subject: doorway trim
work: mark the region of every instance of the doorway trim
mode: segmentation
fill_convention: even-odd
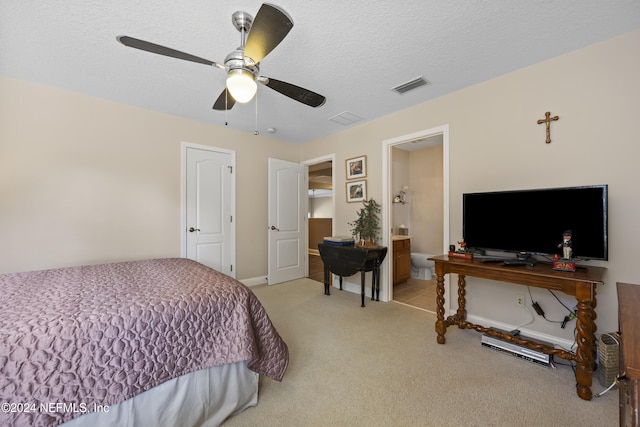
[[[180,235],[181,257],[186,258],[187,254],[187,218],[186,214],[187,206],[187,150],[191,148],[196,149],[227,154],[231,155],[231,165],[233,172],[230,184],[231,214],[233,218],[231,230],[232,252],[231,250],[230,261],[234,268],[232,277],[235,277],[237,271],[236,256],[236,182],[235,174],[236,166],[236,151],[204,145],[191,143],[182,141],[181,144],[181,171],[180,194],[180,224],[181,228]]]
[[[409,142],[442,134],[443,144],[443,243],[442,253],[447,253],[450,240],[449,207],[450,203],[449,174],[449,124],[440,126],[400,136],[382,141],[382,214],[382,244],[392,249],[392,236],[390,220],[392,193],[391,185],[392,171],[392,147]],[[381,301],[393,301],[393,284],[392,260],[387,260],[387,269],[383,269],[381,288]],[[445,277],[445,311],[450,312],[450,289],[448,277]]]
[[[305,277],[309,277],[309,265],[308,261],[309,253],[308,243],[309,227],[308,215],[309,209],[309,201],[308,194],[309,190],[308,167],[315,164],[324,162],[331,161],[332,165],[331,169],[332,173],[332,230],[336,230],[336,205],[335,201],[336,181],[336,163],[335,159],[336,157],[335,153],[325,155],[300,162],[305,166],[306,185],[305,192],[307,196],[305,199],[305,211],[307,214],[305,217],[305,235],[307,238],[307,243],[305,249]]]

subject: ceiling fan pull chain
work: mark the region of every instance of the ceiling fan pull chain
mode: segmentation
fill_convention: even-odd
[[[225,87],[225,126],[229,125],[228,124],[228,105],[227,107],[228,101],[228,91]]]
[[[255,97],[255,128],[254,135],[259,135],[258,128],[258,92],[256,92]]]

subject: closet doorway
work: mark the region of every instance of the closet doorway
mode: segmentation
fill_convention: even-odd
[[[304,162],[307,166],[307,184],[308,202],[307,206],[308,264],[307,277],[320,282],[324,280],[323,264],[318,251],[318,244],[322,242],[324,237],[333,236],[335,211],[334,202],[334,155],[323,157]]]

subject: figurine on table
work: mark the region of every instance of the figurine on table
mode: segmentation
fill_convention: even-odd
[[[463,238],[457,242],[459,245],[459,249],[455,251],[455,245],[450,245],[450,250],[448,254],[449,257],[468,260],[473,260],[473,253],[467,249],[467,245]]]
[[[572,249],[572,230],[566,230],[563,234],[563,240],[559,245],[558,243],[558,248],[562,248],[562,258],[568,260],[573,258]]]
[[[553,267],[554,270],[566,271],[574,272],[576,269],[575,262],[571,260],[573,259],[572,238],[572,230],[567,230],[563,232],[563,240],[559,245],[558,243],[558,248],[562,248],[562,258],[557,254],[554,256]]]

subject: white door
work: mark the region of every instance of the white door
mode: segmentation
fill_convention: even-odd
[[[304,277],[305,273],[305,250],[306,246],[305,223],[305,169],[303,165],[277,159],[269,158],[268,195],[268,281],[269,285]]]
[[[185,146],[186,154],[185,179],[186,183],[185,222],[186,257],[192,259],[230,276],[235,277],[235,243],[234,208],[235,199],[234,195],[235,181],[233,177],[234,159],[233,152],[202,147]]]

